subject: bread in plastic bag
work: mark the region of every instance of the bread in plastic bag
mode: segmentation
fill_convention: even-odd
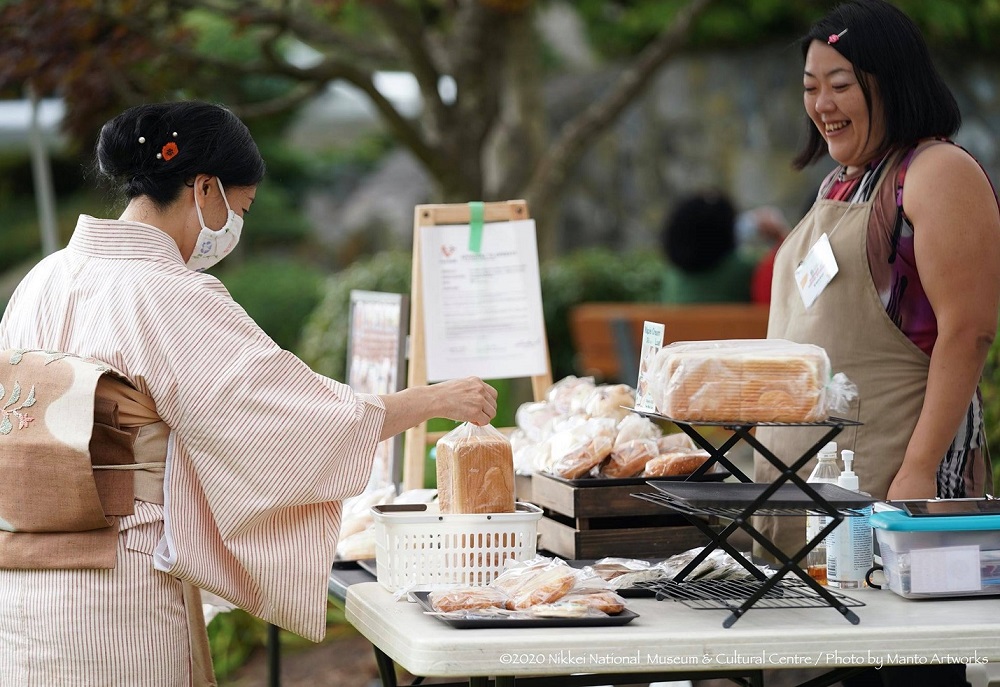
[[[549,441],[551,448],[550,461],[545,471],[567,479],[576,479],[584,476],[595,466],[602,462],[611,452],[617,432],[617,423],[612,418],[593,418],[566,430],[554,434]]]
[[[464,423],[439,439],[436,445],[437,486],[440,512],[448,514],[495,513],[509,513],[515,511],[513,455],[510,442],[502,433],[490,425],[479,426],[469,423]]]
[[[825,421],[832,412],[844,412],[857,393],[856,387],[842,374],[832,375],[830,362],[825,350],[818,346],[779,339],[727,340],[673,343],[661,349],[654,358],[650,376],[650,390],[658,411],[669,417],[686,421],[788,422],[788,423]]]

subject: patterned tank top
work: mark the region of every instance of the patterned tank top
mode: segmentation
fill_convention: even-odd
[[[834,170],[821,187],[820,198],[850,202],[866,202],[870,200],[881,174],[892,174],[895,178],[895,184],[885,183],[873,206],[867,234],[868,264],[875,287],[890,319],[917,347],[930,356],[937,337],[937,324],[935,316],[921,282],[915,258],[913,229],[902,207],[902,191],[906,172],[914,157],[929,146],[941,142],[931,141],[913,148],[893,162],[890,154],[869,164],[863,171],[852,177],[844,179],[838,176],[840,170]]]
[[[850,202],[865,202],[873,200],[867,235],[867,255],[871,277],[888,316],[906,337],[930,357],[937,338],[937,320],[921,282],[915,255],[913,227],[903,210],[903,188],[907,170],[915,157],[932,145],[955,145],[950,140],[934,139],[921,142],[900,156],[891,151],[881,158],[873,161],[857,174],[844,178],[842,168],[835,169],[821,184],[817,198]],[[939,498],[952,498],[979,495],[984,481],[982,449],[985,445],[981,394],[977,391],[966,412],[966,417],[941,463],[937,476]],[[877,199],[872,197],[883,173],[895,182],[881,184]]]

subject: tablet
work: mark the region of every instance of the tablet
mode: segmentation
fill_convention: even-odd
[[[900,501],[891,501],[890,503],[901,507],[910,515],[915,517],[930,516],[934,517],[960,515],[1000,514],[1000,499],[991,499],[978,498],[974,499],[943,499]]]

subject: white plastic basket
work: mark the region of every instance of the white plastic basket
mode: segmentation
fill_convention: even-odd
[[[537,524],[542,515],[542,509],[528,503],[517,503],[515,513],[481,514],[439,514],[436,504],[388,505],[372,507],[375,526],[377,581],[391,591],[443,584],[484,585],[493,580],[503,569],[509,559],[524,560],[536,554]]]

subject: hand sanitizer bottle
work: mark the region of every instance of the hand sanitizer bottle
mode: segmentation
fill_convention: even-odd
[[[837,464],[837,442],[828,442],[817,455],[818,463],[807,480],[810,483],[825,483],[836,484],[840,475],[840,470]],[[806,562],[808,575],[821,584],[827,584],[827,556],[826,538],[807,554]],[[806,542],[811,541],[826,526],[830,519],[828,515],[810,514],[806,516]]]
[[[848,515],[840,525],[827,537],[827,558],[828,584],[833,587],[853,589],[865,586],[865,574],[873,566],[873,549],[872,530],[870,522],[872,507],[868,506],[861,510],[861,515]],[[861,493],[857,475],[853,470],[854,452],[846,449],[842,451],[845,468],[838,479],[838,486]]]

